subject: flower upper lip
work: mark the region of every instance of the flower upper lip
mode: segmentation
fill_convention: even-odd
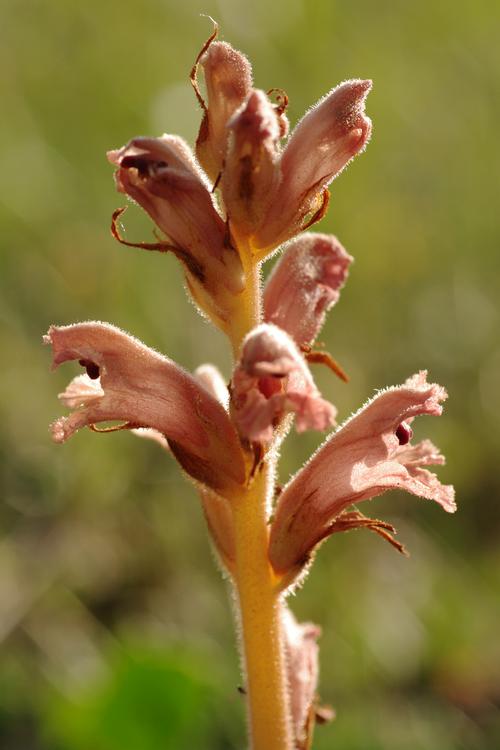
[[[181,463],[194,478],[216,489],[223,494],[229,489],[241,486],[245,480],[245,464],[238,437],[226,411],[216,398],[192,376],[173,362],[112,325],[96,322],[88,322],[73,325],[50,328],[45,340],[52,345],[54,368],[67,360],[81,360],[95,363],[100,369],[100,380],[91,380],[86,376],[78,376],[70,385],[61,398],[71,408],[81,407],[67,417],[57,420],[52,428],[54,438],[60,443],[81,427],[104,421],[121,420],[133,427],[147,427],[155,429],[167,437]]]

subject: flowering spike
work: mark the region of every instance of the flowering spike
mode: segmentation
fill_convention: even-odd
[[[268,214],[254,240],[256,246],[262,248],[274,247],[303,229],[309,215],[319,211],[324,189],[344,168],[354,156],[362,151],[368,142],[371,132],[371,122],[364,112],[365,99],[371,88],[371,81],[355,79],[340,84],[308,111],[293,131],[286,145],[281,161],[282,178],[279,189]]]
[[[55,442],[63,442],[81,427],[105,421],[123,420],[131,427],[146,427],[154,429],[167,437],[173,452],[187,472],[194,478],[223,494],[241,486],[245,478],[243,458],[236,433],[223,407],[190,375],[180,367],[114,326],[95,322],[89,322],[66,326],[50,328],[45,340],[52,345],[54,368],[67,360],[84,360],[96,363],[100,369],[100,380],[93,381],[84,375],[74,380],[60,398],[68,406],[74,410],[70,416],[58,419],[51,428]]]
[[[263,301],[265,320],[278,326],[290,334],[299,347],[309,346],[313,343],[324,323],[326,312],[337,302],[348,273],[348,268],[353,259],[333,235],[307,233],[300,236],[290,243],[268,279],[265,287]]]
[[[159,442],[197,483],[214,548],[232,581],[240,624],[250,736],[253,750],[311,750],[314,721],[327,721],[333,713],[316,705],[319,629],[311,623],[298,624],[283,603],[284,592],[305,577],[316,546],[329,535],[358,528],[369,528],[404,553],[391,525],[348,507],[396,487],[436,501],[449,513],[455,510],[453,489],[443,484],[425,467],[445,461],[428,439],[412,446],[412,420],[419,414],[439,414],[446,392],[419,373],[401,386],[381,392],[328,439],[283,490],[276,482],[278,446],[295,417],[297,431],[328,428],[334,422],[335,408],[320,396],[306,362],[321,362],[345,380],[345,372],[325,350],[311,348],[329,310],[337,301],[352,259],[333,236],[302,234],[326,214],[330,196],[328,186],[369,140],[372,125],[363,108],[372,82],[357,79],[344,82],[319,101],[288,136],[287,95],[281,89],[254,90],[250,62],[227,43],[217,41],[218,26],[200,50],[190,76],[203,116],[194,154],[180,137],[136,138],[110,154],[118,190],[137,202],[159,227],[153,242],[128,242],[117,226],[124,209],[113,212],[111,231],[121,244],[175,255],[183,265],[187,287],[198,306],[227,336],[237,360],[229,386],[215,367],[204,364],[192,375],[112,325],[94,322],[50,328],[45,340],[52,345],[54,366],[76,359],[84,370],[58,397],[72,412],[51,425],[54,441],[63,442],[83,425],[97,432],[129,430]],[[293,239],[268,280],[261,305],[260,264],[279,244]],[[202,95],[197,79],[201,65],[207,93]]]
[[[226,158],[221,181],[222,194],[232,230],[239,234],[251,235],[256,227],[261,223],[270,205],[279,180],[278,159],[279,155],[278,144],[281,135],[279,118],[276,109],[263,91],[253,90],[245,102],[229,121],[227,125],[229,136]]]
[[[303,469],[299,471],[280,495],[271,532],[269,555],[275,570],[282,573],[301,567],[308,558],[316,545],[329,534],[336,519],[349,505],[375,497],[390,489],[404,489],[413,494],[437,501],[448,513],[456,510],[453,488],[441,484],[435,475],[421,466],[444,463],[444,459],[430,441],[424,441],[414,446],[409,443],[401,444],[397,434],[401,423],[422,414],[439,415],[443,409],[440,404],[447,396],[446,391],[438,385],[427,383],[425,371],[407,380],[405,384],[382,391],[347,422],[319,448]]]
[[[296,414],[296,428],[299,433],[307,429],[323,430],[333,424],[336,411],[333,406],[322,398],[315,385],[308,367],[293,341],[284,331],[271,324],[262,324],[251,331],[243,342],[240,360],[234,371],[232,389],[236,423],[242,435],[248,440],[268,442],[272,438],[274,429],[288,412]]]
[[[210,41],[205,46],[193,69],[191,79],[204,113],[196,144],[196,154],[202,166],[212,181],[216,181],[222,169],[226,153],[227,135],[226,126],[229,119],[244,101],[250,92],[252,84],[252,72],[250,63],[244,55],[225,42]],[[203,99],[199,91],[197,80],[197,71],[200,63],[203,69],[207,94],[207,103]]]

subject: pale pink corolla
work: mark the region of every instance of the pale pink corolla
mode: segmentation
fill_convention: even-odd
[[[227,572],[231,572],[236,558],[236,549],[234,532],[233,515],[231,508],[231,504],[229,500],[209,490],[201,489],[200,493],[200,499],[214,549]]]
[[[307,346],[313,343],[324,323],[326,314],[337,301],[348,274],[348,268],[353,259],[334,236],[316,233],[305,233],[291,242],[274,268],[265,286],[263,298],[264,318],[267,322],[275,324],[287,332],[299,346]]]
[[[104,395],[104,392],[100,385],[100,378],[90,378],[88,374],[82,374],[75,377],[68,385],[64,392],[58,395],[59,400],[67,407],[71,409],[76,409],[81,406],[85,406],[90,404],[94,401],[101,399]]]
[[[371,81],[354,79],[340,84],[308,111],[293,131],[285,147],[281,160],[281,181],[277,193],[272,196],[266,218],[254,238],[255,245],[260,248],[275,247],[299,232],[314,214],[322,215],[322,205],[325,201],[324,190],[355,156],[365,148],[371,133],[371,121],[364,113],[365,100],[371,88]]]
[[[237,252],[229,243],[226,225],[216,209],[206,178],[196,163],[188,145],[179,136],[165,135],[160,138],[136,138],[120,149],[109,152],[108,159],[118,168],[115,177],[118,190],[130,196],[146,211],[172,244],[168,248],[182,261],[191,281],[200,285],[211,295],[216,298],[225,291],[236,294],[244,287],[241,263]],[[161,250],[161,242],[156,245]]]
[[[225,161],[221,179],[221,190],[231,229],[233,232],[251,235],[256,227],[262,222],[279,180],[279,149],[278,145],[281,135],[280,121],[275,107],[263,91],[253,90],[242,106],[227,123],[228,141]]]
[[[200,163],[212,181],[216,181],[223,167],[226,151],[228,134],[226,128],[227,123],[236,110],[240,107],[249,94],[252,86],[252,72],[250,63],[244,55],[225,42],[210,41],[195,65],[191,78],[195,91],[204,113],[196,144],[196,154]],[[206,102],[201,95],[197,81],[197,69],[200,64],[203,70],[206,92]]]
[[[195,378],[201,383],[214,398],[221,403],[227,412],[229,408],[229,392],[226,382],[218,368],[211,364],[207,363],[197,367],[194,373]]]
[[[214,549],[221,563],[226,570],[231,570],[235,557],[235,546],[232,514],[229,501],[209,490],[201,489],[199,494]],[[211,364],[207,363],[196,368],[193,375],[197,380],[224,408],[227,413],[229,409],[229,393],[227,385],[218,368]]]
[[[315,624],[308,622],[299,624],[290,610],[285,606],[282,617],[287,675],[292,720],[295,743],[298,748],[309,747],[306,743],[310,736],[314,721],[314,705],[318,683],[319,673],[319,648],[316,641],[321,634],[321,629]]]
[[[61,397],[62,401],[74,410],[69,416],[58,419],[52,426],[52,434],[55,442],[63,442],[82,427],[115,420],[123,421],[130,428],[152,428],[167,438],[171,450],[188,474],[202,483],[223,494],[241,486],[245,479],[244,461],[236,431],[223,407],[196,379],[173,362],[112,325],[95,322],[88,322],[67,326],[51,327],[44,341],[53,347],[53,367],[69,360],[77,360],[86,368],[88,376],[74,380]],[[88,380],[96,382],[94,386],[89,385]]]
[[[135,435],[143,439],[149,440],[154,442],[166,451],[170,453],[170,450],[167,438],[161,433],[157,430],[150,428],[145,428],[141,427],[139,428],[134,428],[130,431]]]
[[[408,421],[421,414],[440,415],[442,410],[440,403],[447,397],[446,391],[440,386],[427,383],[426,372],[421,372],[406,381],[403,385],[382,391],[341,427],[319,448],[303,469],[298,472],[280,495],[271,530],[269,557],[277,572],[287,572],[304,565],[316,545],[333,531],[335,520],[349,505],[373,498],[390,489],[403,489],[415,495],[436,501],[448,512],[456,511],[453,487],[441,484],[435,474],[422,467],[432,464],[444,464],[444,458],[430,441],[425,440],[413,446]]]
[[[235,420],[241,435],[251,441],[268,441],[272,439],[274,429],[286,414],[290,412],[296,414],[296,428],[299,433],[307,429],[323,430],[333,424],[336,412],[332,404],[323,399],[316,386],[307,365],[294,342],[286,332],[273,325],[261,324],[251,331],[243,341],[241,356],[233,374],[232,392]]]

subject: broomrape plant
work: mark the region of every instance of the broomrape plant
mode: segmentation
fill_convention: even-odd
[[[327,430],[335,425],[336,408],[319,393],[307,363],[322,361],[344,379],[343,371],[328,354],[312,348],[328,311],[337,301],[352,259],[334,236],[305,232],[326,213],[329,184],[368,143],[372,125],[363,108],[372,82],[358,79],[341,83],[311,108],[288,136],[287,97],[280,89],[266,93],[253,87],[251,65],[245,56],[217,38],[217,26],[196,60],[190,78],[203,115],[194,153],[180,136],[138,137],[108,155],[115,168],[116,186],[147,212],[164,238],[154,242],[128,243],[118,231],[119,208],[113,217],[112,232],[121,243],[175,255],[183,266],[188,291],[201,312],[228,337],[235,358],[229,385],[213,365],[203,365],[192,374],[111,324],[90,322],[51,327],[44,340],[52,346],[54,366],[76,359],[86,372],[74,378],[59,398],[71,413],[52,423],[53,440],[62,443],[85,425],[97,431],[124,428],[153,438],[169,450],[198,489],[213,546],[234,589],[244,669],[250,743],[253,750],[304,750],[311,747],[315,718],[326,718],[317,700],[319,627],[310,623],[298,624],[286,604],[287,595],[306,575],[319,544],[334,533],[359,528],[371,529],[402,551],[390,524],[365,516],[351,506],[396,488],[436,501],[446,512],[455,512],[453,487],[442,485],[426,466],[445,462],[430,440],[412,444],[412,421],[421,414],[440,415],[446,391],[428,381],[424,371],[410,377],[403,384],[383,390],[333,432],[280,493],[275,480],[279,448],[294,421],[296,430]],[[260,277],[261,264],[284,242],[284,250],[263,290]],[[119,426],[98,428],[99,423],[117,420]],[[202,96],[198,80],[202,71],[206,95]]]

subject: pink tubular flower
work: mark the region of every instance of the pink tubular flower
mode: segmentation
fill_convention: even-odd
[[[280,122],[276,109],[263,91],[254,90],[242,106],[227,123],[229,137],[225,163],[221,181],[222,193],[230,224],[232,230],[250,235],[263,219],[270,205],[279,180],[278,160],[279,156]]]
[[[118,190],[134,199],[150,216],[172,244],[168,247],[183,263],[191,283],[200,285],[217,301],[227,293],[238,294],[244,288],[241,263],[238,253],[229,243],[225,223],[217,212],[205,177],[197,165],[189,146],[178,136],[165,135],[160,138],[135,138],[121,149],[109,152],[108,157],[111,163],[117,166],[116,179]],[[162,249],[162,243],[157,244],[158,249]]]
[[[286,607],[283,612],[283,624],[288,683],[294,736],[297,748],[310,747],[307,743],[314,721],[314,705],[318,683],[319,673],[319,649],[316,641],[321,634],[321,629],[312,623],[298,623],[290,610]]]
[[[227,43],[209,40],[208,45],[195,65],[191,78],[196,94],[204,112],[196,144],[196,153],[200,163],[210,178],[215,182],[222,169],[226,153],[227,135],[226,124],[233,114],[242,104],[249,94],[252,86],[252,72],[250,63],[246,57]],[[197,82],[197,74],[198,64],[203,68],[207,97],[206,103],[200,94]]]
[[[193,377],[173,362],[112,325],[95,322],[88,322],[67,326],[50,328],[44,342],[52,344],[54,368],[67,360],[78,360],[86,369],[88,375],[75,378],[60,397],[64,404],[75,410],[68,416],[59,419],[51,426],[55,442],[63,442],[81,427],[107,421],[117,420],[124,421],[126,427],[135,428],[142,427],[154,429],[167,438],[172,451],[187,473],[197,480],[222,494],[240,487],[245,479],[244,461],[236,432],[223,406]]]
[[[273,435],[273,430],[287,413],[292,412],[296,414],[296,428],[299,433],[307,429],[323,430],[333,424],[336,411],[333,406],[322,398],[315,385],[308,367],[293,341],[285,332],[273,325],[262,324],[251,331],[243,341],[241,358],[235,369],[232,384],[232,391],[236,422],[241,435],[251,441],[270,441]]]
[[[265,287],[263,300],[265,320],[278,326],[287,332],[299,346],[307,346],[313,343],[323,325],[326,313],[339,299],[340,291],[347,277],[349,265],[353,260],[334,236],[316,233],[307,233],[300,236],[290,243],[268,279]]]
[[[320,212],[324,201],[323,192],[330,182],[341,172],[351,159],[365,148],[371,133],[371,122],[364,112],[365,99],[371,88],[371,81],[355,79],[340,84],[308,111],[293,131],[286,145],[281,161],[282,178],[279,188],[264,222],[254,238],[255,245],[260,248],[275,247],[304,228],[308,215]]]
[[[415,495],[434,500],[448,512],[456,511],[453,488],[441,484],[435,475],[422,467],[432,464],[444,464],[444,458],[429,440],[411,446],[411,431],[407,422],[420,414],[440,415],[442,410],[440,403],[448,396],[441,386],[427,383],[426,372],[420,372],[401,386],[390,388],[378,394],[320,447],[303,469],[299,471],[280,495],[271,532],[269,555],[276,572],[284,573],[303,566],[318,543],[335,531],[335,520],[349,505],[373,498],[389,489],[403,489]]]

